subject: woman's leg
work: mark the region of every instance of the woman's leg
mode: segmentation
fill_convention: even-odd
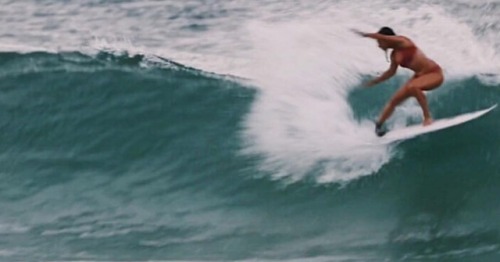
[[[406,85],[401,88],[395,93],[391,99],[386,105],[383,110],[377,122],[377,126],[382,126],[385,121],[391,116],[394,111],[395,107],[404,101],[409,97],[411,96],[410,92],[409,91],[406,87],[410,82],[410,80]]]
[[[439,71],[427,74],[414,78],[410,79],[402,88],[398,90],[385,107],[377,122],[377,126],[381,126],[392,114],[395,108],[409,97],[414,96],[417,100],[422,109],[424,116],[424,125],[429,125],[432,121],[425,94],[422,92],[434,89],[441,85],[444,79],[442,72]]]
[[[428,125],[432,123],[432,119],[428,105],[426,97],[423,91],[433,90],[441,85],[444,79],[442,72],[434,72],[436,73],[431,73],[423,75],[417,78],[412,79],[408,84],[407,87],[412,96],[414,96],[417,100],[422,109],[424,118],[423,125]]]

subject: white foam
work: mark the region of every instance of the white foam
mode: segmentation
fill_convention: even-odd
[[[380,62],[374,59],[359,63],[352,61],[360,61],[364,53],[369,54],[363,42],[344,28],[328,26],[312,21],[305,23],[290,23],[271,26],[259,24],[253,25],[256,39],[255,57],[257,66],[250,73],[260,88],[260,93],[248,117],[245,135],[249,142],[247,153],[263,153],[266,157],[262,168],[273,171],[276,177],[286,176],[295,179],[300,179],[314,168],[323,170],[317,179],[322,182],[345,181],[375,172],[382,165],[388,161],[390,148],[384,147],[365,147],[366,140],[374,137],[372,124],[367,121],[360,123],[354,120],[350,106],[346,100],[348,90],[359,83],[359,72],[368,71]],[[352,53],[354,59],[342,59]],[[339,42],[346,43],[339,46]]]

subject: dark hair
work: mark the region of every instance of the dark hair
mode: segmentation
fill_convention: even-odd
[[[382,27],[378,32],[379,34],[388,35],[396,35],[394,31],[389,27]]]

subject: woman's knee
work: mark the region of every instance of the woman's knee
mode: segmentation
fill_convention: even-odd
[[[423,92],[419,86],[415,85],[410,83],[410,84],[407,85],[406,88],[408,95],[411,96],[415,97],[419,96],[424,93]]]

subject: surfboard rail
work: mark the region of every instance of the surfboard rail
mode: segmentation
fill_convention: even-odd
[[[390,143],[394,142],[413,138],[420,135],[433,132],[455,126],[459,125],[478,118],[486,114],[496,108],[498,104],[496,104],[488,108],[482,110],[466,113],[451,117],[439,119],[434,121],[431,125],[425,126],[419,124],[393,130],[391,130],[386,134],[378,139],[380,143]]]

